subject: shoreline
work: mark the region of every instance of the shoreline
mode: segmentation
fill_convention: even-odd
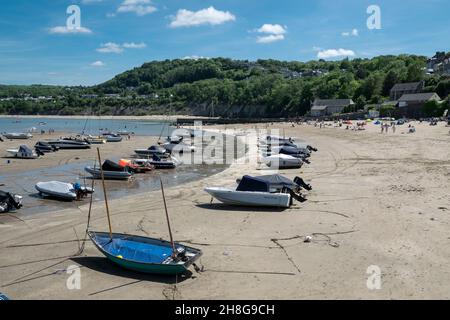
[[[84,115],[76,115],[70,116],[60,115],[0,115],[0,118],[10,119],[25,118],[30,119],[34,118],[39,119],[97,119],[102,118],[102,119],[125,120],[144,120],[167,121],[173,121],[179,119],[200,119],[198,120],[207,119],[215,119],[215,118],[195,116],[177,115],[169,115],[171,116],[163,115],[157,115],[135,116],[118,116],[106,115],[102,116]]]

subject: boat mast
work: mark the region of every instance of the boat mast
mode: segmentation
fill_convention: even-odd
[[[172,247],[173,252],[172,253],[172,257],[174,258],[176,257],[176,253],[175,244],[173,238],[168,211],[166,201],[164,189],[162,180],[160,177],[160,181],[163,199],[165,210],[168,227],[169,231],[170,239]]]
[[[108,201],[105,185],[104,173],[103,171],[101,158],[100,151],[100,150],[97,146],[97,151],[99,162],[101,174],[102,183],[104,196],[106,209],[107,213],[108,222],[109,226],[109,232],[111,241],[113,238],[112,232],[112,228],[110,216]]]

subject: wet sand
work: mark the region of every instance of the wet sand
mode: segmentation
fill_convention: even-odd
[[[436,127],[416,123],[416,134],[401,134],[408,129],[398,125],[396,134],[380,134],[379,127],[370,124],[366,131],[357,132],[340,128],[321,128],[305,125],[293,127],[289,124],[267,127],[284,129],[287,135],[300,137],[320,150],[312,155],[312,163],[299,170],[287,170],[280,173],[292,178],[299,174],[315,188],[308,195],[309,201],[283,211],[263,210],[252,208],[234,208],[210,202],[210,196],[203,191],[204,186],[229,185],[244,174],[261,174],[255,163],[236,164],[216,175],[168,189],[167,196],[175,240],[203,249],[204,255],[199,263],[205,270],[187,277],[146,276],[123,270],[108,262],[88,240],[81,256],[72,257],[79,250],[76,238],[83,238],[87,219],[88,205],[26,218],[24,222],[8,217],[0,217],[0,290],[14,299],[334,299],[450,299],[450,272],[448,268],[450,253],[448,228],[450,221],[450,130],[441,123]],[[155,191],[144,195],[136,195],[111,201],[113,230],[119,232],[168,239],[160,191]],[[91,226],[93,230],[108,230],[103,202],[99,201],[94,204]],[[368,290],[366,269],[372,265],[379,266],[382,272],[381,290]],[[67,290],[66,283],[69,276],[64,270],[71,265],[79,266],[81,273],[81,290]],[[312,236],[312,243],[303,242],[306,235]],[[13,164],[12,168],[20,172],[20,165]],[[243,129],[256,127],[241,125]]]

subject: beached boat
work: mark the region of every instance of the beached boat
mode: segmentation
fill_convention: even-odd
[[[53,140],[45,141],[49,144],[53,146],[57,147],[61,150],[69,150],[86,149],[90,149],[91,147],[89,143],[88,142],[76,140],[59,139],[57,140]]]
[[[43,196],[49,197],[62,200],[70,201],[82,198],[83,197],[94,192],[92,188],[88,187],[84,187],[77,183],[74,184],[56,181],[51,181],[49,182],[38,182],[35,186],[36,190]]]
[[[292,202],[291,193],[271,193],[270,187],[270,183],[257,177],[244,176],[235,190],[222,187],[213,187],[205,188],[205,191],[224,204],[243,206],[268,207],[276,207],[287,208],[291,206]]]
[[[161,180],[161,187],[164,205],[170,238],[170,242],[160,239],[131,235],[113,233],[106,189],[104,179],[102,179],[103,191],[109,227],[109,233],[92,231],[88,229],[88,234],[90,238],[99,251],[111,261],[119,266],[129,270],[144,273],[170,275],[175,275],[185,273],[188,269],[202,254],[201,250],[185,246],[174,242],[170,224],[170,222],[162,180]],[[97,148],[99,162],[101,162],[100,152]]]
[[[294,157],[289,155],[281,154],[275,154],[277,155],[273,155],[265,157],[263,161],[264,161],[267,166],[271,168],[282,169],[291,169],[300,168],[304,165],[302,159]]]
[[[180,163],[175,157],[162,158],[155,154],[150,161],[150,165],[151,163],[157,169],[173,169],[177,167]]]
[[[17,149],[10,149],[6,151],[12,156],[16,158],[23,159],[34,159],[38,158],[38,154],[27,146],[26,145],[22,145]]]
[[[292,190],[298,192],[302,189],[308,190],[308,191],[312,190],[311,185],[307,184],[303,179],[297,176],[292,180],[286,177],[279,174],[268,175],[258,176],[257,178],[266,182],[269,183],[271,193],[278,192],[282,192],[283,188],[287,188]],[[237,179],[236,182],[239,184],[241,181],[241,179]]]
[[[143,273],[172,275],[185,273],[188,269],[202,254],[200,250],[175,243],[175,254],[174,256],[171,242],[146,237],[113,233],[111,236],[110,233],[89,231],[88,234],[94,244],[109,260],[126,269]]]
[[[107,139],[103,137],[99,136],[89,136],[85,139],[91,144],[105,144],[107,143]]]
[[[102,168],[90,167],[85,167],[85,171],[91,174],[94,179],[102,179],[102,172],[103,170],[104,179],[109,180],[128,180],[134,175],[125,168],[121,167],[120,165],[113,162],[109,160],[107,160],[102,164]]]
[[[122,135],[109,133],[107,134],[103,134],[103,135],[107,142],[121,142],[123,139]]]
[[[167,151],[168,152],[172,154],[177,154],[190,153],[195,152],[196,148],[194,146],[188,145],[184,143],[166,143],[162,145]]]
[[[53,146],[45,142],[41,141],[40,141],[36,143],[35,148],[36,151],[40,151],[42,153],[49,153],[54,152],[59,150],[59,148],[55,146]]]
[[[4,213],[19,209],[22,207],[22,202],[23,198],[22,196],[3,191],[0,190],[0,213]]]
[[[4,133],[3,135],[6,139],[15,140],[21,140],[30,139],[34,136],[30,133]]]
[[[135,160],[133,160],[121,159],[118,164],[122,167],[128,169],[128,171],[135,173],[147,173],[153,171],[155,168],[155,166],[151,165],[152,164],[147,161],[143,162],[139,162]]]
[[[147,149],[136,149],[135,152],[137,155],[145,158],[146,157],[155,155],[162,156],[168,153],[166,149],[162,147],[154,145],[155,146],[152,146]]]

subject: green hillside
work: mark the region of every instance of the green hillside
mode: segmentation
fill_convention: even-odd
[[[448,77],[424,74],[427,57],[410,55],[398,56],[381,56],[370,59],[359,59],[336,61],[287,62],[272,60],[245,61],[222,58],[191,60],[170,60],[149,62],[138,68],[125,72],[102,84],[91,87],[19,86],[0,86],[0,113],[9,114],[105,114],[128,115],[161,114],[183,114],[245,117],[260,116],[267,117],[290,116],[300,116],[309,111],[312,101],[316,98],[352,98],[359,108],[368,103],[378,103],[387,99],[390,90],[395,83],[426,80],[426,91],[435,91],[444,99],[450,92],[450,81]]]

